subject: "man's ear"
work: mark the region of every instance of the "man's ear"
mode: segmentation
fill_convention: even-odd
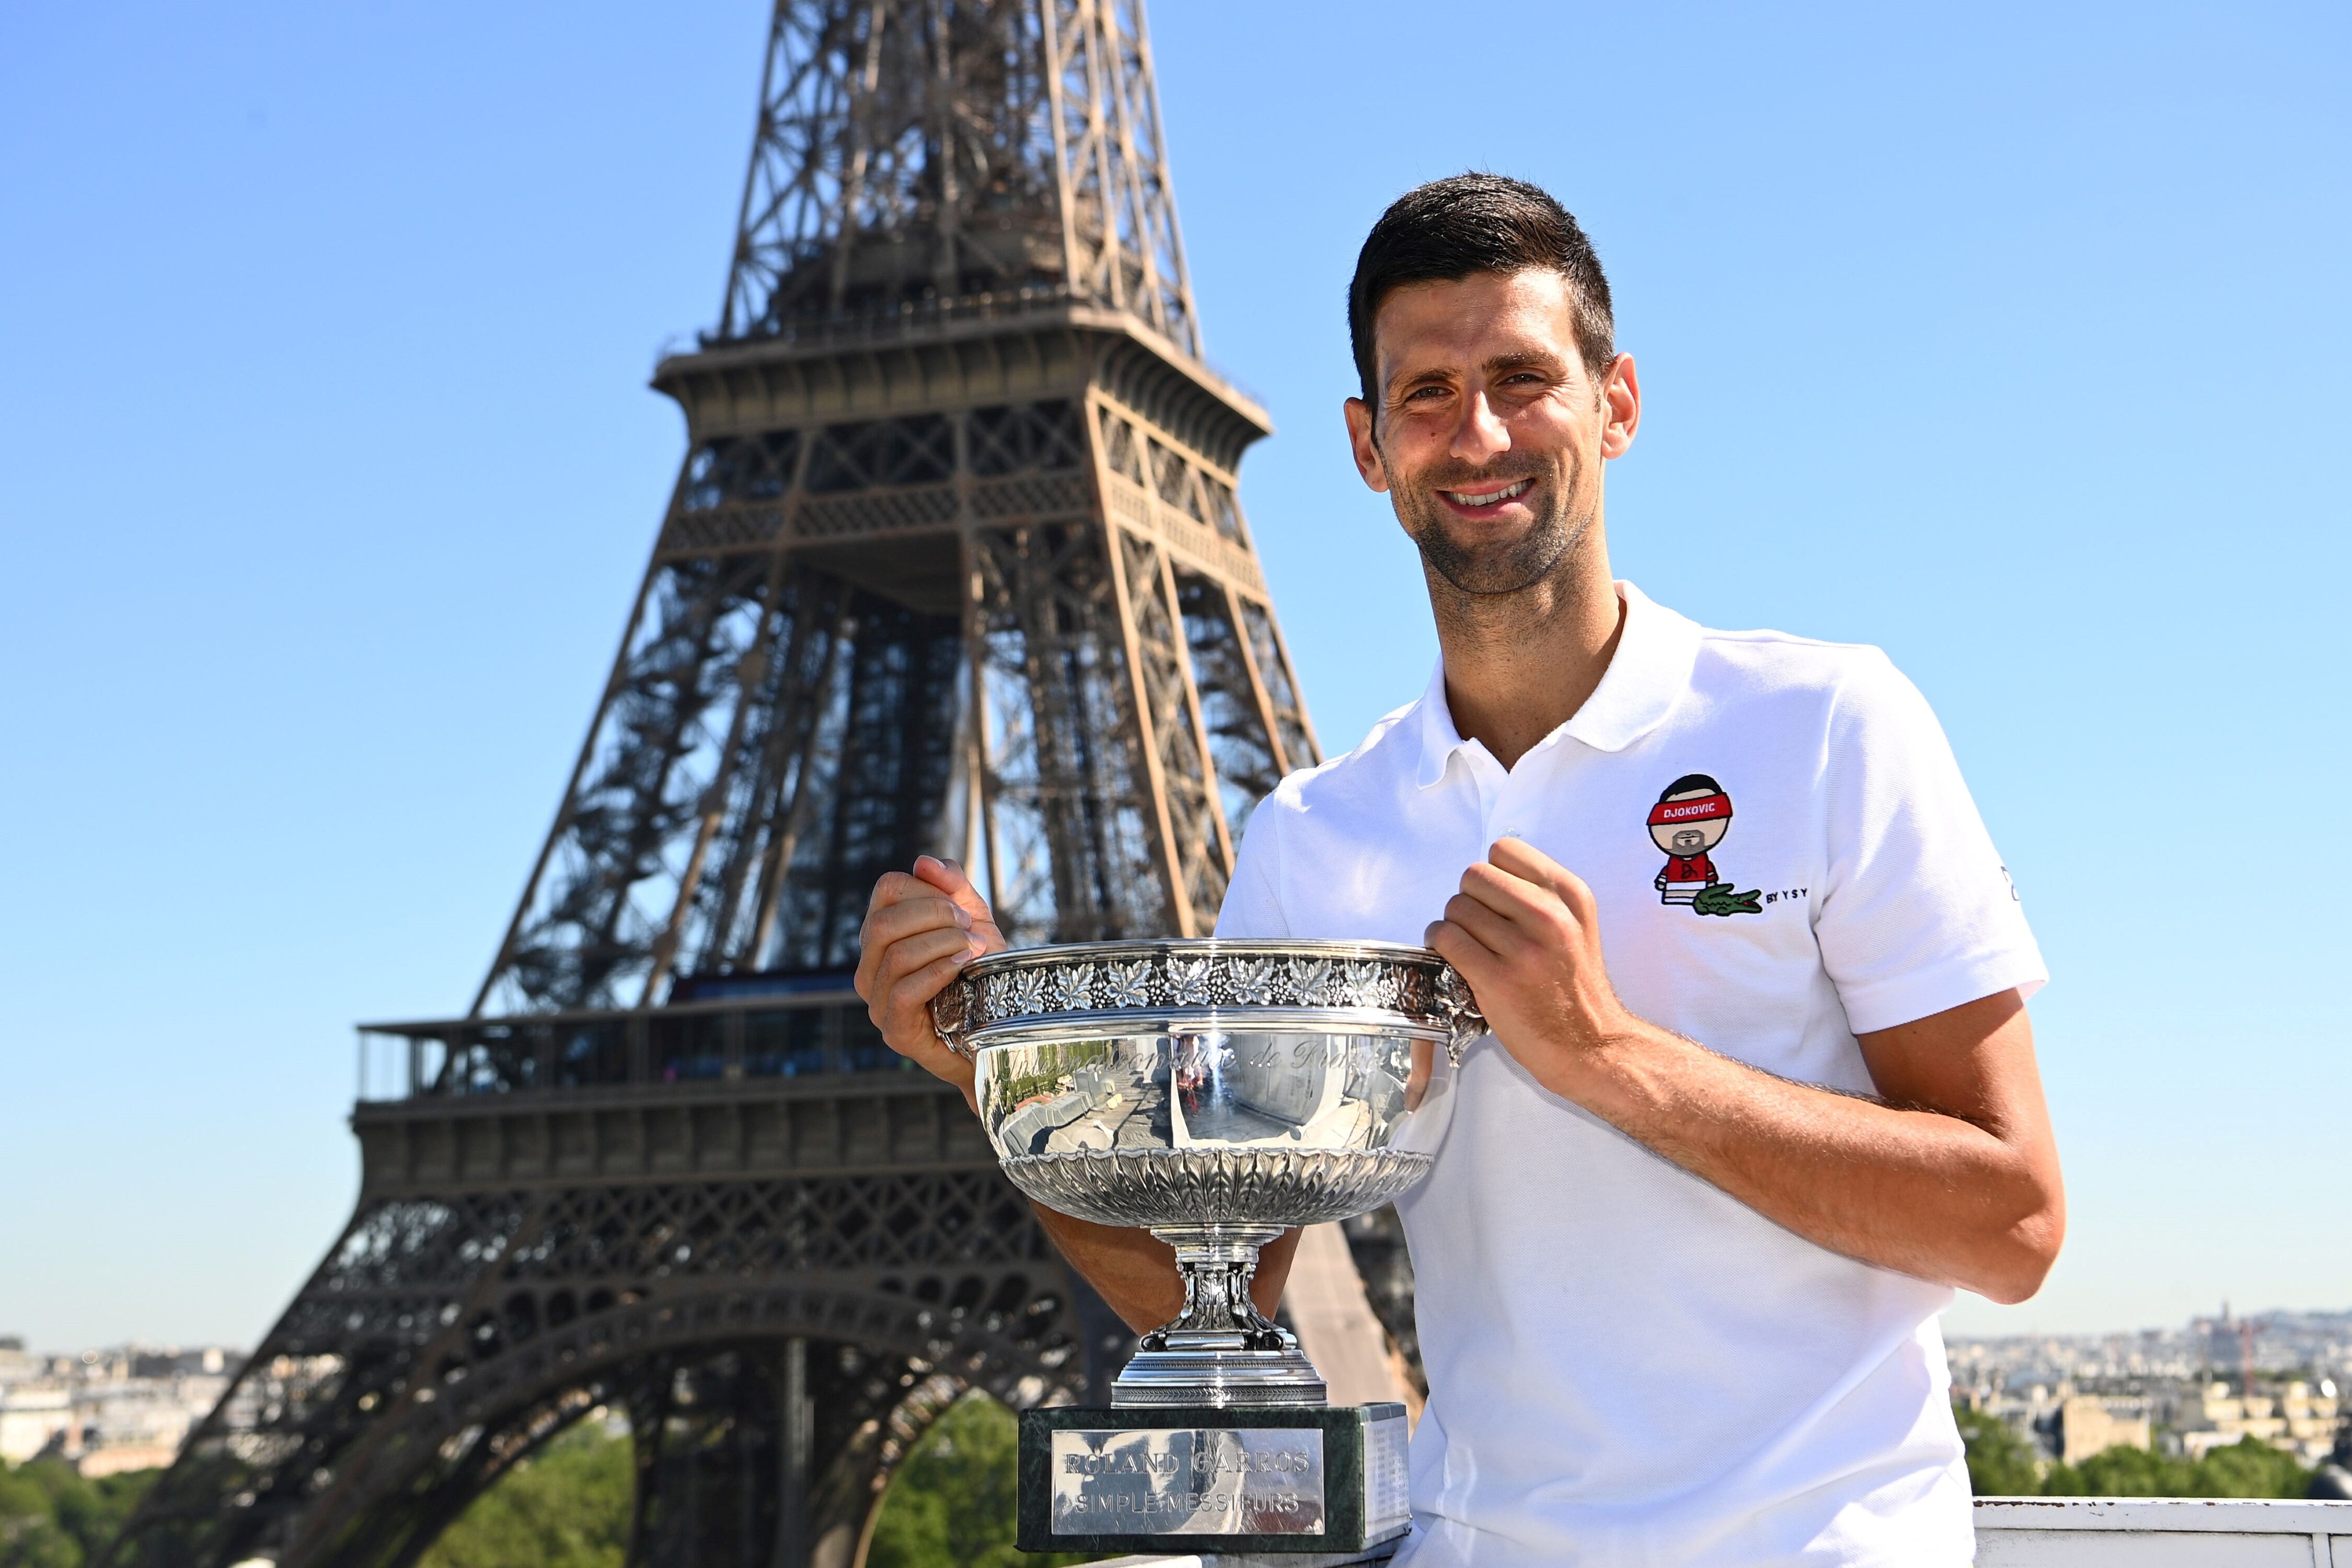
[[[1631,447],[1637,432],[1641,413],[1641,392],[1635,363],[1631,353],[1621,353],[1611,363],[1601,387],[1604,422],[1601,434],[1601,455],[1605,459],[1619,457]]]
[[[1370,490],[1385,494],[1391,487],[1384,458],[1378,446],[1371,410],[1361,397],[1350,397],[1343,404],[1343,412],[1349,437],[1352,454],[1360,476]]]

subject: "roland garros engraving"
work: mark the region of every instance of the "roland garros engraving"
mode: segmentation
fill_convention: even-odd
[[[1054,1432],[1048,1452],[1053,1533],[1066,1535],[1247,1533],[1314,1536],[1326,1533],[1326,1456],[1320,1430],[1208,1428],[1147,1431],[1068,1429]]]

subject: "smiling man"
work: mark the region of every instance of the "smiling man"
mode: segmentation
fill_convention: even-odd
[[[1634,440],[1642,399],[1633,358],[1616,352],[1607,281],[1574,219],[1535,186],[1467,174],[1409,192],[1372,228],[1349,294],[1360,395],[1345,405],[1355,464],[1419,548],[1443,656],[1426,690],[1344,757],[1286,779],[1252,816],[1219,933],[1427,941],[1466,976],[1493,1029],[1463,1060],[1454,1124],[1429,1177],[1400,1204],[1416,1269],[1418,1330],[1432,1396],[1412,1444],[1413,1568],[1536,1568],[1539,1563],[1958,1565],[1972,1556],[1969,1493],[1937,1320],[1957,1287],[2014,1302],[2037,1289],[2060,1245],[2063,1199],[2023,1000],[2045,977],[2036,947],[1932,712],[1877,649],[1698,626],[1611,576],[1603,521],[1603,468]],[[929,859],[877,888],[858,984],[891,1044],[968,1089],[971,1068],[941,1048],[922,1006],[968,959],[1002,942],[961,871]],[[1045,1216],[1072,1261],[1139,1328],[1173,1314],[1173,1263],[1149,1237]],[[1277,1297],[1290,1254],[1271,1247],[1258,1279],[1262,1306]]]

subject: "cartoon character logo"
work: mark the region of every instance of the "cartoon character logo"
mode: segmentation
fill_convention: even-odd
[[[1720,878],[1710,856],[1730,826],[1734,810],[1727,795],[1714,777],[1697,773],[1682,776],[1668,786],[1648,816],[1648,829],[1654,845],[1669,858],[1654,882],[1664,905],[1690,905],[1698,914],[1726,916],[1738,912],[1761,913],[1759,891],[1738,892]]]

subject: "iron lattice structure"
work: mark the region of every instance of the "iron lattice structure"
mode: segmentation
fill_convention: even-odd
[[[1015,942],[1208,931],[1251,805],[1318,752],[1234,489],[1242,450],[1269,428],[1262,411],[1205,367],[1172,202],[1140,0],[779,0],[720,327],[654,377],[687,415],[690,447],[558,816],[468,1016],[363,1033],[363,1062],[392,1072],[354,1110],[364,1177],[350,1226],[109,1553],[111,1564],[402,1568],[497,1477],[590,1409],[626,1412],[638,1452],[633,1563],[834,1568],[857,1561],[889,1468],[948,1401],[976,1386],[1016,1405],[1081,1395],[1117,1365],[1124,1332],[1063,1269],[958,1100],[882,1047],[845,984],[870,884],[928,850],[972,866]]]

